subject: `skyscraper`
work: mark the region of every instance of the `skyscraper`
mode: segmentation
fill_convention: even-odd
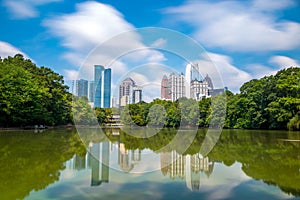
[[[109,68],[104,70],[104,88],[103,103],[103,107],[106,108],[110,108],[111,104],[111,69]]]
[[[86,96],[87,98],[88,94],[88,81],[83,79],[78,80],[72,81],[72,93],[76,96],[80,97],[82,96]]]
[[[94,91],[95,93],[94,88],[94,83],[95,85],[94,81],[90,81],[89,84],[89,102],[94,102]]]
[[[171,98],[172,101],[176,101],[178,99],[182,97],[185,97],[185,86],[184,75],[182,74],[176,75],[178,74],[172,73],[171,72],[169,79],[170,90]]]
[[[135,86],[134,88],[133,86],[133,92],[132,97],[133,95],[132,99],[132,103],[138,103],[142,101],[142,87]]]
[[[104,70],[104,67],[101,65],[95,65],[94,68],[94,99],[94,107],[101,107],[102,90],[102,74]]]
[[[190,87],[191,89],[191,82],[195,80],[200,80],[200,69],[198,63],[193,64],[191,63],[189,64],[188,65],[187,63],[185,76],[186,78],[185,86],[186,90],[186,96],[187,98],[191,98],[191,92]]]
[[[171,86],[170,86],[168,77],[165,75],[164,75],[161,82],[161,99],[171,100]]]
[[[94,107],[101,107],[108,108],[110,107],[111,91],[111,70],[110,68],[106,69],[101,65],[95,65],[94,68]]]
[[[207,73],[206,76],[204,79],[208,84],[209,89],[213,89],[212,90],[214,89],[213,83],[211,79],[208,75]]]
[[[125,106],[130,103],[132,102],[131,95],[132,97],[132,89],[135,85],[135,83],[131,78],[127,78],[123,80],[119,87],[119,105],[121,106]]]

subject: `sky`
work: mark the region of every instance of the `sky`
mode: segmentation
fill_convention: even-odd
[[[171,71],[184,72],[185,60],[179,56],[159,49],[174,50],[174,44],[183,48],[182,42],[172,39],[170,30],[175,31],[179,38],[185,38],[186,42],[193,41],[203,48],[203,50],[215,66],[224,85],[234,92],[238,92],[241,85],[252,79],[274,74],[279,70],[291,66],[299,66],[300,60],[300,0],[261,0],[237,1],[201,0],[197,1],[185,0],[162,1],[158,0],[134,0],[130,1],[118,0],[113,1],[51,0],[0,0],[0,11],[0,54],[2,58],[20,53],[34,61],[39,66],[46,66],[63,75],[67,81],[78,78],[84,64],[89,65],[91,74],[93,64],[102,64],[93,59],[100,57],[106,61],[113,60],[111,64],[113,79],[113,87],[125,76],[129,74],[138,80],[148,82],[142,86],[149,89],[145,98],[159,97],[160,93],[151,86],[157,89],[163,74]],[[151,38],[150,32],[137,31],[133,30],[146,27],[154,27],[166,29]],[[140,49],[125,55],[115,59],[127,50]],[[204,61],[199,68],[210,68]],[[121,40],[120,33],[122,37],[127,34],[126,40]],[[144,74],[135,73],[142,68]],[[93,56],[97,50],[102,55]],[[160,72],[154,66],[162,66]]]

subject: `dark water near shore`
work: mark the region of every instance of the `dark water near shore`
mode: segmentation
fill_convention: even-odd
[[[128,135],[117,129],[103,129],[103,131],[85,130],[84,145],[75,130],[60,129],[58,130],[46,130],[42,132],[26,131],[0,131],[0,199],[133,199],[300,199],[300,132],[243,130],[223,130],[222,134],[216,145],[208,155],[204,156],[199,153],[200,148],[205,134],[205,130],[200,130],[187,150],[179,153],[177,147],[163,149],[176,135],[176,130],[165,129],[156,135],[148,138],[140,139]]]

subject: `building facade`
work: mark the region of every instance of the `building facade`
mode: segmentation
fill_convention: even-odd
[[[94,107],[101,107],[102,91],[102,77],[103,71],[106,69],[101,65],[95,65],[94,68]]]
[[[76,96],[80,97],[84,96],[88,97],[88,81],[83,79],[79,79],[81,80],[76,80],[72,81],[72,87],[71,92]]]
[[[94,93],[94,107],[101,107],[108,108],[110,107],[111,97],[111,70],[110,68],[106,69],[101,65],[95,65],[94,68]]]
[[[192,98],[196,100],[201,100],[201,99],[209,96],[209,92],[208,83],[205,79],[202,81],[194,80],[191,82],[190,91],[190,98]]]
[[[168,77],[165,75],[164,75],[161,82],[161,99],[170,100],[171,100],[171,86],[170,86]]]
[[[191,88],[191,82],[194,80],[200,80],[201,75],[200,74],[200,67],[198,63],[193,64],[191,63],[190,63],[186,65],[186,70],[185,74],[186,80],[185,84],[186,92],[186,97],[188,98],[192,98],[191,95],[191,90],[188,88]]]
[[[133,87],[132,98],[132,103],[138,103],[142,101],[142,87],[135,86]]]
[[[89,101],[90,102],[94,102],[94,81],[90,81],[89,84],[89,99],[88,97]]]
[[[111,69],[109,68],[104,70],[104,78],[103,82],[104,84],[103,89],[104,87],[103,96],[103,107],[106,108],[110,108],[111,106]]]
[[[178,75],[179,74],[171,73],[169,77],[170,92],[171,100],[174,101],[175,101],[180,98],[186,96],[185,91],[185,79],[183,74],[182,73]]]
[[[132,99],[131,100],[132,93],[132,89],[135,85],[135,82],[131,78],[127,78],[123,80],[119,87],[119,105],[122,106],[126,106],[126,105],[131,103]]]

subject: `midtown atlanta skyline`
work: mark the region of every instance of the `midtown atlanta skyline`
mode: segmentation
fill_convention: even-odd
[[[133,1],[129,3],[125,1],[81,1],[45,0],[1,0],[0,5],[1,9],[0,56],[4,57],[18,53],[23,54],[41,66],[47,66],[64,76],[66,81],[77,79],[79,68],[91,50],[108,39],[123,32],[149,26],[166,28],[181,32],[194,39],[204,47],[209,57],[213,61],[221,75],[225,86],[237,93],[240,86],[245,82],[255,78],[260,78],[266,75],[270,75],[283,68],[291,66],[299,66],[300,59],[298,54],[300,46],[300,2],[296,0],[280,0],[276,1],[268,0],[234,1],[190,1],[176,0],[171,2],[151,1]],[[134,59],[147,59],[151,62],[169,66],[181,73],[186,63],[178,62],[157,51],[148,51],[144,56],[139,56]],[[117,81],[121,79],[124,74],[136,66],[121,61],[112,66],[112,89]],[[144,41],[137,37],[119,44],[127,46],[137,42],[145,46],[150,45],[158,47],[163,47],[169,45],[169,38],[160,38],[154,41]]]

